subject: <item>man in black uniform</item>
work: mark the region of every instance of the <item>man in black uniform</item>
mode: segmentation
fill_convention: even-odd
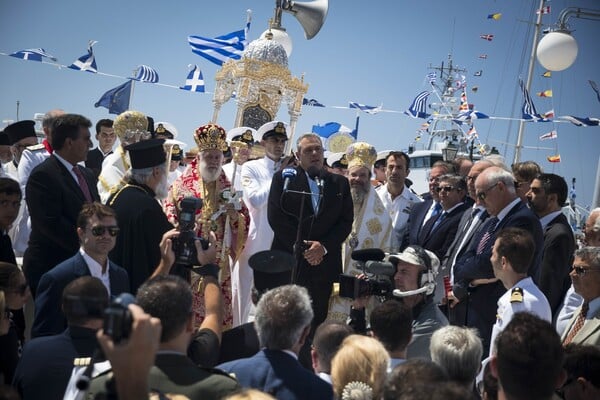
[[[126,147],[131,159],[131,170],[125,176],[126,184],[108,200],[107,204],[115,210],[120,230],[115,247],[110,254],[109,258],[128,272],[130,279],[131,293],[135,293],[140,285],[150,276],[160,260],[160,251],[159,244],[164,233],[173,228],[163,211],[157,199],[164,199],[167,195],[167,172],[166,155],[163,147],[164,139],[153,139],[133,144]]]

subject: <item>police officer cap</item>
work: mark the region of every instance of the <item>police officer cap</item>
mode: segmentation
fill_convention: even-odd
[[[125,148],[129,153],[132,169],[143,169],[158,166],[166,162],[166,154],[163,145],[165,141],[164,139],[148,139],[150,140],[145,140],[129,145]]]
[[[284,122],[280,121],[271,121],[263,125],[258,129],[257,134],[263,140],[264,140],[270,137],[278,136],[289,140],[287,131],[289,126]]]

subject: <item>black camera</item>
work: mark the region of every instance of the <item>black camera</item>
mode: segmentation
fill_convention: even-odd
[[[358,267],[362,272],[365,277],[360,279],[352,275],[340,274],[340,281],[339,296],[354,299],[361,297],[370,296],[391,297],[394,287],[393,277],[395,273],[395,267],[389,262],[384,262],[385,253],[380,249],[373,248],[373,249],[354,250],[351,255],[352,259],[357,262]]]
[[[133,320],[132,314],[128,308],[129,304],[135,304],[135,300],[134,296],[128,293],[122,293],[114,299],[104,311],[103,331],[106,335],[110,336],[114,343],[119,343],[123,340],[128,338],[131,332]]]
[[[181,202],[179,216],[178,220],[179,222],[178,226],[179,236],[172,240],[172,247],[176,258],[175,263],[189,267],[198,263],[197,258],[197,253],[195,245],[195,240],[200,240],[201,245],[204,250],[208,250],[209,243],[206,239],[196,236],[194,229],[195,225],[195,216],[198,210],[201,209],[203,204],[201,199],[193,197],[186,197]]]

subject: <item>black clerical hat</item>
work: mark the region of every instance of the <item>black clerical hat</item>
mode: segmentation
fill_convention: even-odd
[[[165,141],[164,139],[148,139],[150,140],[145,140],[129,145],[125,148],[129,153],[132,169],[142,169],[162,165],[166,160],[166,154],[163,145]]]
[[[35,121],[29,120],[23,120],[14,123],[4,128],[4,132],[7,134],[9,142],[12,145],[16,143],[20,140],[29,137],[36,137],[35,126]]]

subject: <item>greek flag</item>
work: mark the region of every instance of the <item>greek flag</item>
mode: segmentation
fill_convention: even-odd
[[[471,122],[471,120],[478,119],[489,119],[489,116],[485,114],[478,111],[472,111],[468,110],[458,114],[456,118],[453,119],[453,121],[459,124],[459,125],[466,122]]]
[[[99,107],[101,106],[107,108],[110,114],[120,114],[125,111],[129,109],[130,97],[131,92],[132,80],[128,80],[128,81],[121,85],[110,90],[103,94],[99,101],[95,103],[95,107]]]
[[[420,118],[424,119],[428,118],[431,114],[426,113],[427,104],[426,104],[428,96],[431,94],[427,91],[422,91],[424,92],[419,93],[413,101],[408,110],[403,113],[410,116],[414,118]]]
[[[433,85],[436,83],[437,76],[436,72],[431,72],[427,74],[427,78],[429,83]]]
[[[57,61],[57,58],[53,56],[48,53],[42,48],[38,48],[34,49],[27,49],[15,52],[9,56],[26,60],[35,61],[41,62],[43,57],[51,59],[53,61]]]
[[[522,79],[519,79],[519,84],[522,90],[524,98],[524,103],[522,107],[522,119],[528,120],[543,121],[543,117],[539,114],[538,114],[529,94],[523,83]]]
[[[596,94],[597,96],[598,101],[600,102],[600,91],[596,82],[592,80],[588,80],[589,83],[592,88]]]
[[[143,82],[156,83],[159,81],[159,77],[157,72],[152,68],[148,66],[144,65],[140,65],[137,69],[137,73],[135,78],[133,79]]]
[[[92,50],[92,46],[98,42],[96,41],[89,41],[88,46],[87,54],[82,56],[72,63],[68,68],[76,70],[87,71],[93,73],[97,73],[97,67],[94,55]]]
[[[200,36],[188,36],[188,42],[192,49],[193,53],[197,54],[218,65],[221,65],[230,59],[239,60],[247,45],[246,37],[250,27],[250,18],[249,16],[245,29],[233,32],[214,38],[208,38]]]
[[[377,114],[380,110],[381,112],[381,106],[376,107],[362,104],[354,102],[349,102],[349,108],[359,109],[360,110],[370,114]]]
[[[577,126],[585,126],[583,127],[592,126],[598,126],[600,122],[600,119],[596,118],[577,117],[573,116],[561,116],[560,118],[568,121],[572,123]]]
[[[303,98],[302,106],[303,105],[317,107],[325,107],[325,105],[321,103],[316,99],[311,99]]]
[[[193,65],[194,68],[190,71],[188,75],[184,86],[180,87],[180,89],[186,90],[194,92],[205,92],[205,86],[203,76],[201,70],[196,66],[198,65]]]

